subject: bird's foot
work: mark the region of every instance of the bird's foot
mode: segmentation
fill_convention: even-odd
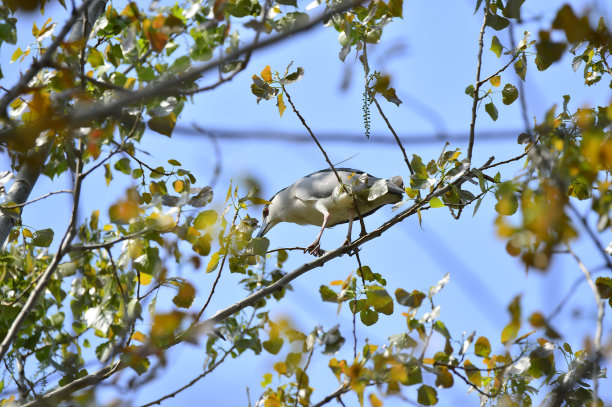
[[[356,246],[353,250],[348,252],[349,256],[352,256],[360,251],[361,250],[357,247]],[[351,239],[350,241],[348,237],[343,243],[342,246],[346,246],[350,244],[351,243]]]
[[[326,252],[320,248],[320,245],[317,241],[309,246],[305,249],[305,253],[309,253],[317,257],[321,257]]]

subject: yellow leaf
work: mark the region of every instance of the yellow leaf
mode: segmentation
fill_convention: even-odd
[[[113,230],[113,225],[107,224],[105,224],[103,228],[103,231],[109,231]]]
[[[500,86],[501,82],[501,77],[497,75],[498,76],[495,76],[490,79],[490,83],[495,87],[496,87]]]
[[[141,273],[140,276],[140,284],[143,285],[148,285],[151,283],[152,279],[152,275],[144,273]]]
[[[177,180],[172,183],[174,190],[178,193],[182,193],[184,190],[184,182],[181,180]]]
[[[32,233],[29,229],[25,228],[24,228],[22,232],[23,236],[27,238],[33,238],[33,234]]]
[[[285,362],[281,362],[283,361],[279,362],[278,362],[273,365],[274,370],[279,373],[279,375],[285,374],[287,372],[287,368]]]
[[[471,363],[469,359],[465,359],[464,365],[465,371],[471,383],[478,387],[482,386],[482,378],[480,370],[475,366]]]
[[[281,118],[286,108],[286,105],[284,104],[283,95],[282,93],[279,93],[277,97],[277,105],[279,112]]]
[[[211,257],[206,269],[206,273],[209,273],[215,270],[217,267],[219,263],[219,252],[215,252]]]
[[[268,65],[262,70],[261,75],[262,79],[269,83],[271,83],[272,82],[271,69],[269,65]]]
[[[145,338],[144,334],[139,331],[135,331],[132,335],[132,339],[136,340],[140,342],[145,342],[146,340],[146,336]]]
[[[335,280],[331,282],[330,281],[330,286],[340,286],[345,282],[342,280]]]
[[[381,407],[383,406],[383,402],[373,393],[374,394],[370,394],[369,398],[370,404],[371,402],[372,407]]]

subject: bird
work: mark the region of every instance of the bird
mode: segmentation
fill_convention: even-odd
[[[294,223],[300,225],[314,225],[322,227],[314,241],[304,251],[319,257],[325,253],[320,247],[320,240],[325,228],[348,222],[348,233],[343,245],[351,243],[351,233],[353,220],[370,215],[386,204],[395,204],[402,200],[404,191],[402,179],[399,175],[387,180],[373,176],[363,171],[349,168],[338,168],[334,170],[328,168],[310,174],[298,180],[291,185],[277,192],[264,207],[262,214],[262,224],[256,237],[262,237],[273,227],[282,222]],[[338,181],[337,174],[342,181],[342,186]]]

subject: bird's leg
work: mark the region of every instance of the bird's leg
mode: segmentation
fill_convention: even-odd
[[[351,209],[348,214],[349,216],[348,227],[348,231],[346,239],[343,244],[343,246],[350,244],[351,242],[352,226],[354,218],[354,213]]]
[[[358,208],[357,203],[355,198],[353,198],[353,203],[355,211],[357,214],[359,218],[360,224],[361,226],[360,237],[366,235],[367,233],[366,229],[365,228],[365,224],[362,216]]]
[[[323,256],[324,252],[320,247],[320,243],[319,243],[323,232],[325,228],[330,215],[329,213],[325,213],[324,216],[322,226],[320,231],[314,242],[309,246],[306,248],[305,252],[311,253],[312,254],[318,257]]]

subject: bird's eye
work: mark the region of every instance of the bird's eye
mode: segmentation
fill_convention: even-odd
[[[265,207],[263,211],[263,216],[266,217],[268,216],[269,212],[269,211],[268,207]]]

